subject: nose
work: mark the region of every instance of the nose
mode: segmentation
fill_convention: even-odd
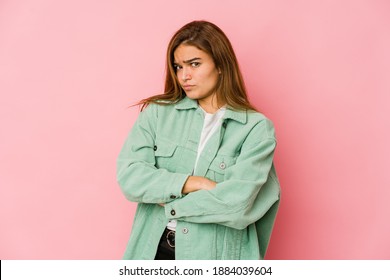
[[[190,80],[192,78],[190,69],[187,67],[183,67],[181,73],[182,71],[181,75],[181,79],[184,81]]]

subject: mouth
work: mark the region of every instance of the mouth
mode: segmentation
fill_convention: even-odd
[[[191,90],[194,86],[195,85],[191,85],[185,84],[186,85],[182,85],[182,88],[186,91]]]

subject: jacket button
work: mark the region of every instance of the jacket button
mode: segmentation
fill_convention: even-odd
[[[173,216],[176,214],[175,210],[171,210],[170,214]]]
[[[177,197],[174,195],[170,195],[170,196],[171,199],[175,199]]]
[[[226,164],[223,162],[221,162],[219,166],[221,170],[222,169],[225,169],[226,168]]]
[[[154,152],[155,151],[157,150],[157,146],[155,145],[153,148]]]
[[[183,228],[182,231],[183,234],[186,234],[190,231],[186,228]]]

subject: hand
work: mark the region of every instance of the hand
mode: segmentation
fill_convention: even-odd
[[[183,187],[182,192],[184,194],[188,194],[188,193],[200,190],[210,190],[216,187],[216,182],[215,182],[204,177],[198,176],[189,176]]]

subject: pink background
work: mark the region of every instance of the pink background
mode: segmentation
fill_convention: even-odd
[[[163,91],[165,48],[173,32],[193,19],[207,19],[219,25],[231,39],[243,71],[252,102],[274,121],[277,130],[278,142],[275,162],[282,186],[282,201],[268,253],[267,259],[390,259],[390,131],[390,5],[388,0],[274,1],[126,1],[69,0],[65,1],[37,0],[0,0],[0,259],[120,259],[130,232],[135,205],[125,200],[116,182],[115,161],[124,140],[138,113],[138,108],[129,106],[140,99]]]

